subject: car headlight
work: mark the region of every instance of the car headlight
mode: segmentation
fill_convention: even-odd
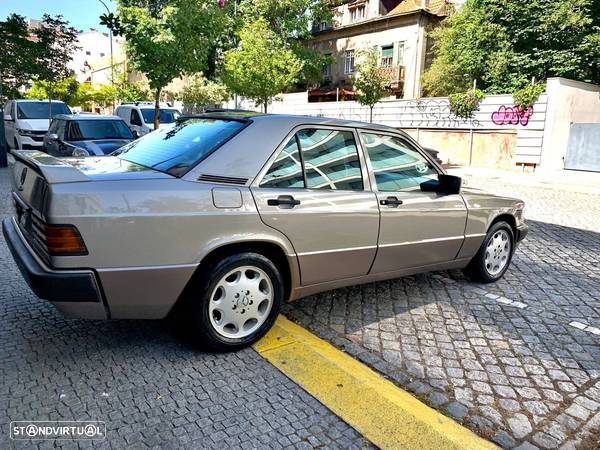
[[[33,130],[29,130],[17,128],[16,131],[17,131],[19,135],[23,136],[30,137],[36,136],[36,134]]]

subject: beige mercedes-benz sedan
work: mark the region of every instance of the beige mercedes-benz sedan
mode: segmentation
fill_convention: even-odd
[[[3,221],[3,234],[22,273],[37,296],[49,300],[67,316],[95,319],[161,319],[172,313],[186,320],[200,344],[218,350],[235,349],[255,342],[272,326],[283,301],[339,287],[443,269],[464,269],[474,281],[495,282],[507,271],[517,244],[528,232],[522,217],[524,202],[461,188],[461,179],[447,174],[409,135],[390,127],[322,118],[221,111],[182,119],[127,145],[116,156],[58,159],[37,151],[18,151],[13,169],[15,216]]]

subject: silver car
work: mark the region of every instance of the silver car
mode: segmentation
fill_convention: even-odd
[[[272,326],[283,302],[335,288],[437,270],[462,269],[475,281],[495,282],[507,271],[517,244],[527,234],[522,201],[461,188],[461,179],[448,174],[404,132],[378,125],[311,117],[216,112],[182,119],[123,147],[119,156],[60,159],[35,151],[17,151],[14,175],[15,216],[3,221],[3,231],[14,258],[36,295],[48,300],[68,316],[95,319],[161,319],[173,313],[184,319],[201,345],[218,350],[237,349],[258,340]]]

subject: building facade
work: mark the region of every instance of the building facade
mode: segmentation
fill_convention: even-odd
[[[306,45],[322,54],[333,57],[333,62],[323,68],[323,83],[309,90],[309,100],[314,101],[325,101],[351,99],[353,95],[352,81],[361,52],[374,48],[378,49],[380,69],[387,73],[391,81],[391,95],[396,98],[419,98],[421,90],[421,75],[429,63],[428,56],[431,44],[428,34],[435,27],[448,15],[450,8],[448,0],[352,0],[340,2],[335,8],[334,24],[325,23],[313,24],[313,38],[307,41]]]
[[[79,49],[75,51],[69,64],[79,82],[91,82],[95,84],[110,84],[112,71],[110,58],[111,44],[110,38],[108,33],[101,32],[95,29],[90,30],[78,33],[78,38],[77,45]],[[113,57],[113,65],[117,68],[116,70],[122,69],[125,59],[123,40],[121,37],[112,37]]]

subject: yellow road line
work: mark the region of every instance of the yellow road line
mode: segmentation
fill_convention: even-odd
[[[383,449],[416,449],[420,450],[467,449],[497,449],[493,444],[479,437],[461,425],[424,404],[363,364],[280,315],[271,331],[260,341],[253,346],[256,351],[374,444]]]

